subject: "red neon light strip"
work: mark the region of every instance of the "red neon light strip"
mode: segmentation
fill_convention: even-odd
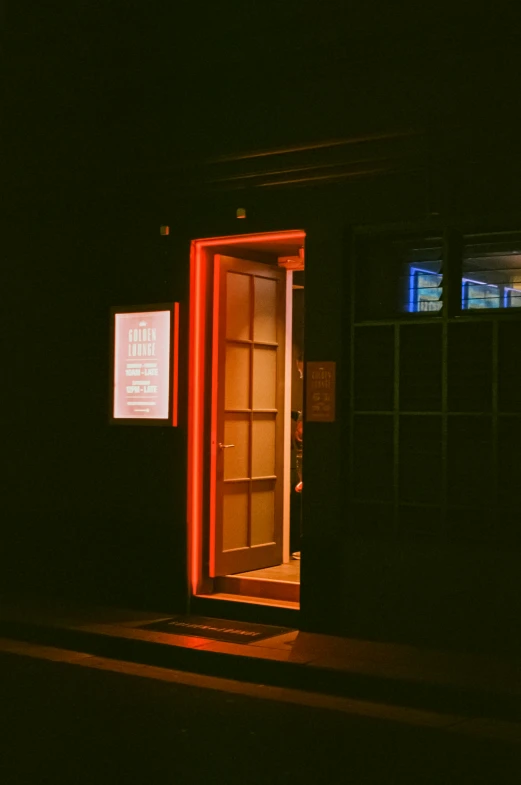
[[[211,462],[210,485],[210,548],[209,557],[210,577],[215,576],[216,515],[216,491],[217,451],[217,421],[218,399],[218,387],[219,381],[218,377],[219,325],[219,298],[220,276],[220,256],[216,255],[214,259],[213,321],[212,352],[212,398],[211,421]]]
[[[198,246],[196,254],[196,286],[197,306],[195,314],[196,326],[194,333],[195,355],[193,386],[193,394],[195,407],[194,437],[195,455],[194,463],[195,475],[195,487],[193,511],[196,536],[194,542],[194,549],[192,562],[193,568],[192,582],[196,592],[199,579],[199,563],[202,526],[203,455],[202,450],[203,429],[204,423],[204,400],[203,396],[204,382],[204,323],[205,317],[203,279],[203,259],[202,246]]]
[[[190,301],[189,316],[189,346],[188,369],[188,408],[187,417],[188,421],[187,464],[187,520],[189,535],[189,564],[188,571],[192,592],[194,589],[192,579],[193,572],[192,563],[192,554],[194,547],[193,541],[194,535],[193,510],[193,488],[194,484],[193,469],[194,459],[192,437],[194,416],[191,389],[193,373],[193,366],[194,360],[192,346],[192,336],[194,328],[194,311],[195,301],[194,280],[195,262],[194,258],[195,252],[192,244],[190,259],[190,274],[189,297]]]
[[[174,305],[174,335],[173,358],[173,393],[172,416],[172,422],[173,426],[178,426],[178,383],[179,347],[179,304],[177,301]]]
[[[292,231],[244,235],[230,236],[215,238],[209,238],[198,241],[205,246],[238,244],[246,242],[250,242],[285,240],[297,239],[301,240],[305,239],[306,233],[301,230],[296,230]]]
[[[199,244],[193,242],[191,252],[190,289],[189,355],[189,395],[188,418],[189,437],[188,442],[188,520],[190,531],[190,580],[192,593],[196,593],[199,573],[198,563],[200,514],[198,507],[200,480],[200,466],[201,462],[199,440],[199,435],[201,415],[198,409],[199,405],[196,381],[199,375],[198,360],[198,343],[200,323],[201,294],[199,290],[200,286],[200,257]]]
[[[192,242],[190,279],[189,368],[188,433],[188,514],[190,545],[190,582],[193,595],[197,593],[200,579],[200,549],[202,529],[203,485],[204,372],[205,352],[204,342],[205,334],[205,285],[204,248],[210,246],[282,240],[304,240],[306,235],[303,230],[287,231],[202,239]],[[212,468],[211,482],[215,482],[215,464],[211,464]],[[212,364],[212,385],[217,383]],[[215,536],[214,519],[212,527]]]

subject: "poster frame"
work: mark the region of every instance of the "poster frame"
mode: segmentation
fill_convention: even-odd
[[[109,364],[108,421],[110,425],[120,425],[176,427],[178,423],[178,367],[179,345],[179,302],[169,302],[165,303],[141,304],[122,306],[110,306]],[[120,314],[133,314],[150,313],[156,311],[170,311],[169,367],[168,372],[168,416],[164,418],[130,417],[114,417],[115,391],[115,350],[116,316]]]

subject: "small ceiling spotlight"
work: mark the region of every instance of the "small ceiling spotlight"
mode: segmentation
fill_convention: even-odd
[[[245,219],[246,217],[246,212],[245,208],[237,208],[236,213],[236,217],[239,219]]]
[[[168,236],[170,231],[169,226],[161,225],[160,228],[160,235],[163,236]]]

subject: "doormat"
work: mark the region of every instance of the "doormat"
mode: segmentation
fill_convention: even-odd
[[[247,644],[290,632],[290,628],[263,625],[244,622],[195,616],[186,616],[178,615],[164,620],[144,625],[140,625],[140,629],[147,629],[179,635],[197,636],[227,642]]]

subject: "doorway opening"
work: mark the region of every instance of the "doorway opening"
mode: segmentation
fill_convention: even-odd
[[[190,292],[190,330],[188,448],[188,514],[191,595],[298,609],[300,594],[300,549],[302,504],[303,388],[305,233],[301,230],[194,240],[192,244]]]

